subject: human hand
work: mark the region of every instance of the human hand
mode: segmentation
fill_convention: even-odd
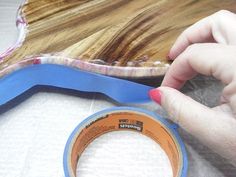
[[[163,80],[161,87],[150,91],[150,97],[162,106],[168,113],[171,119],[178,124],[184,129],[199,139],[203,143],[219,154],[228,159],[236,166],[236,15],[228,11],[223,10],[201,20],[185,30],[178,38],[169,53],[169,59],[174,60]],[[204,106],[178,91],[184,84],[188,80],[197,75],[199,73],[205,75],[212,76],[224,83],[225,86],[222,92],[221,102],[218,106],[211,108]]]

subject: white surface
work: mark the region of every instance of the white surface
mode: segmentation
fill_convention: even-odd
[[[84,94],[74,95],[67,95],[60,93],[41,92],[35,94],[23,102],[11,108],[3,111],[1,107],[0,122],[0,177],[60,177],[64,176],[63,172],[62,159],[63,152],[66,141],[69,135],[76,125],[89,115],[93,113],[115,105],[112,102],[104,97],[96,95],[88,95]],[[127,177],[136,176],[144,177],[157,176],[166,177],[169,175],[164,173],[169,167],[166,157],[156,144],[152,141],[140,135],[126,132],[115,133],[106,135],[98,139],[91,145],[86,150],[79,162],[80,164],[78,171],[84,177],[99,177],[122,176]],[[213,159],[210,163],[204,158],[209,159],[210,151],[199,150],[200,145],[193,139],[185,134],[185,138],[191,145],[187,145],[189,156],[189,177],[219,177],[224,176],[221,172],[210,164],[216,161],[223,166],[225,162]],[[17,34],[15,26],[15,12],[21,0],[0,0],[0,52],[9,47],[11,43],[15,41]],[[140,106],[156,112],[162,112],[161,108],[154,104],[148,104],[150,105]],[[130,145],[126,140],[133,141]],[[235,176],[229,173],[228,177]]]
[[[113,132],[106,134],[102,136],[98,139],[94,141],[87,147],[78,163],[78,167],[77,175],[80,177],[109,177],[107,176],[118,177],[124,176],[129,177],[139,176],[154,177],[159,177],[163,176],[168,177],[172,177],[171,165],[165,153],[158,144],[151,139],[145,136],[135,132],[127,131],[122,132]]]

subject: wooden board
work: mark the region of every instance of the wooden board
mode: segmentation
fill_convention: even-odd
[[[0,69],[5,71],[0,74],[1,76],[13,70],[6,68],[19,62],[24,63],[19,66],[23,66],[34,63],[52,63],[63,64],[109,75],[125,77],[148,77],[162,75],[165,73],[169,65],[166,59],[166,56],[171,46],[179,34],[186,28],[200,19],[213,13],[221,9],[227,9],[236,12],[236,0],[125,0],[28,0],[21,9],[21,13],[27,23],[27,34],[22,46],[13,51],[12,53],[1,60]],[[54,56],[46,56],[43,60],[38,56],[49,54]],[[32,60],[24,61],[27,58],[32,58]]]

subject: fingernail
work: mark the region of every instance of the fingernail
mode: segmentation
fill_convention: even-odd
[[[167,60],[172,60],[171,53],[170,51],[169,51],[166,57]]]
[[[170,58],[170,54],[169,52],[166,56],[166,59],[168,60],[172,59]]]
[[[149,91],[149,95],[152,100],[161,105],[161,94],[160,90],[156,89],[153,89]]]

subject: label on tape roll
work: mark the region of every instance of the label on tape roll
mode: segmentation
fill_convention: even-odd
[[[115,107],[117,108],[108,109],[97,113],[89,117],[79,124],[72,133],[69,138],[66,145],[64,153],[64,171],[66,177],[75,177],[78,160],[85,148],[96,138],[107,132],[116,131],[128,130],[138,132],[143,134],[151,138],[161,146],[167,155],[170,161],[172,168],[173,173],[173,177],[183,177],[187,176],[187,168],[188,164],[187,159],[187,154],[183,143],[176,129],[176,126],[171,124],[163,118],[155,114],[145,110],[136,108],[126,107]]]

